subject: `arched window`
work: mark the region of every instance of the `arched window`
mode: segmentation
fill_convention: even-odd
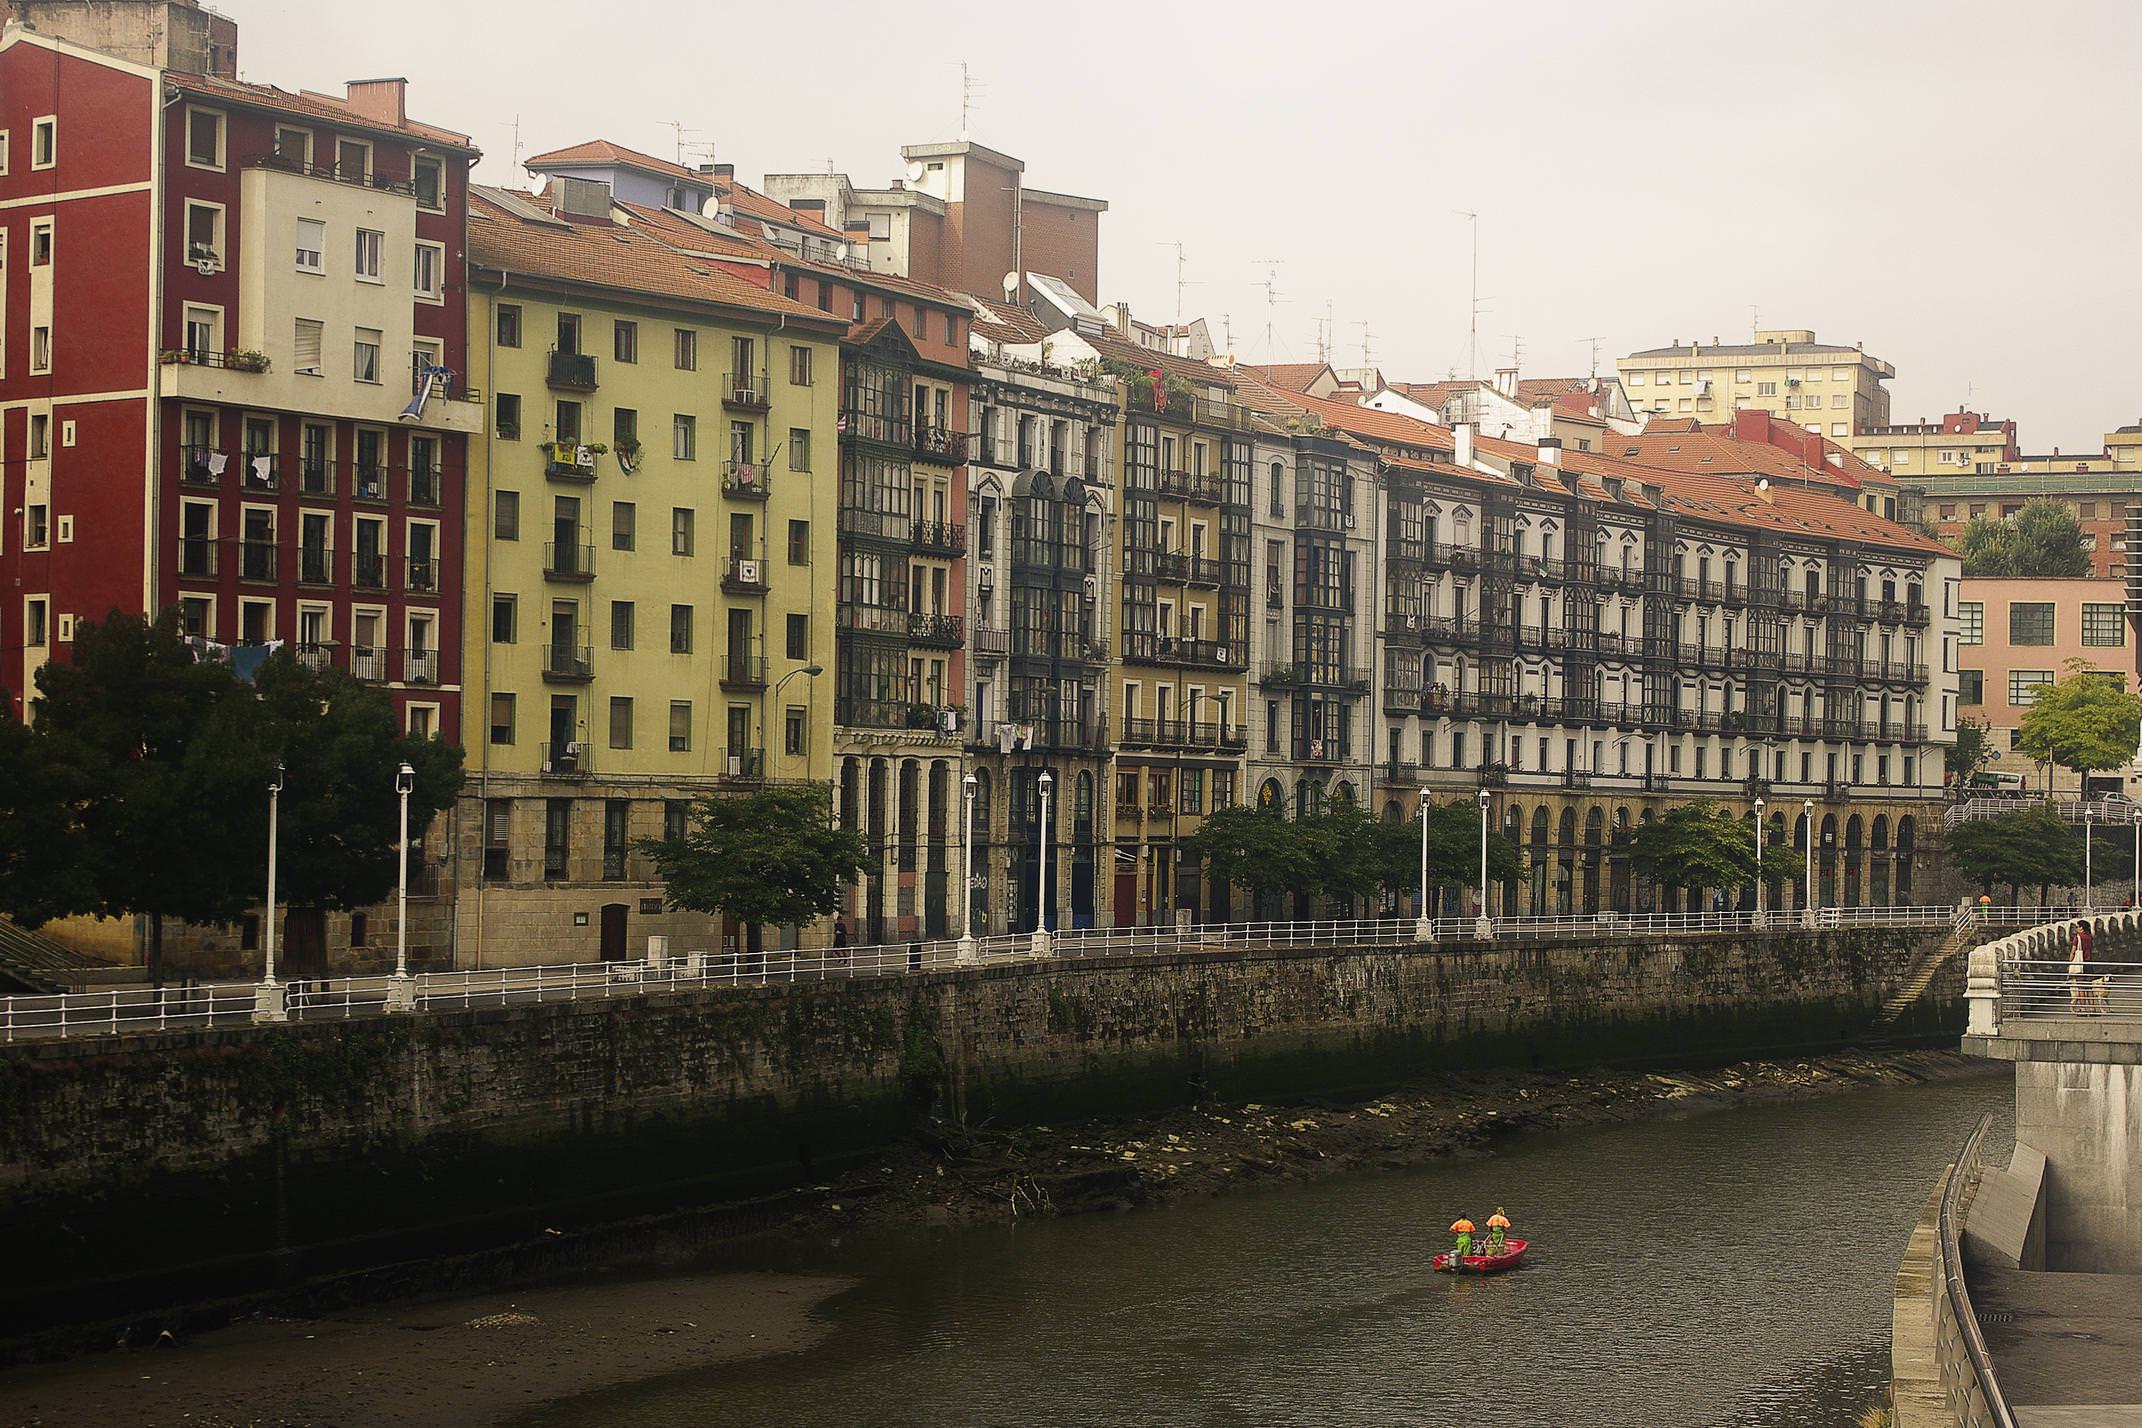
[[[987,841],[990,825],[992,779],[989,769],[977,767],[975,771],[976,785],[975,789],[973,822],[975,837],[978,842]]]
[[[1269,465],[1269,514],[1275,517],[1284,516],[1284,469],[1282,461],[1274,460]]]
[[[1077,777],[1074,799],[1074,829],[1076,836],[1082,840],[1092,837],[1094,818],[1094,786],[1092,772],[1082,770]]]

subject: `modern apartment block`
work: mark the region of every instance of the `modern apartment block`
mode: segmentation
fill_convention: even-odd
[[[1842,440],[1862,428],[1890,423],[1890,393],[1883,383],[1895,375],[1894,367],[1859,348],[1818,342],[1812,330],[1759,331],[1749,343],[1680,343],[1636,351],[1616,363],[1629,402],[1637,414],[1690,417],[1707,422],[1727,421],[1737,410],[1767,410],[1811,431]]]
[[[2015,738],[2038,689],[2066,677],[2070,661],[2079,661],[2122,688],[2134,689],[2136,665],[2129,626],[2125,583],[2115,578],[2060,579],[1967,577],[1962,581],[1959,610],[1960,709],[1963,716],[1988,724],[1994,759],[1989,769],[2018,776],[2031,788],[2042,788],[2049,772],[2056,792],[2073,793],[2083,782],[2071,771],[2045,768],[2015,748]],[[2114,769],[2091,777],[2091,786],[2120,792],[2132,770]]]
[[[585,962],[637,956],[655,933],[692,948],[737,947],[749,934],[697,914],[670,911],[638,840],[676,832],[693,798],[780,783],[827,783],[831,770],[833,594],[840,320],[769,291],[762,270],[746,276],[700,263],[629,221],[605,182],[553,180],[548,198],[478,189],[470,230],[476,378],[491,396],[480,499],[470,502],[469,663],[482,669],[483,717],[468,743],[471,784],[457,820],[458,919],[464,944],[492,960]]]
[[[1115,476],[1121,409],[1117,384],[1088,370],[1007,355],[1007,348],[1036,350],[1047,332],[1016,308],[975,298],[970,466],[969,649],[971,728],[969,764],[974,783],[974,904],[977,935],[1031,930],[1038,924],[1041,848],[1048,842],[1048,926],[1054,929],[1108,925],[1111,919],[1110,760],[1110,636],[1115,610]],[[1045,824],[1041,809],[1040,777],[1046,771],[1052,785]]]
[[[1983,448],[1974,450],[1954,441],[1933,447],[1933,460],[1917,475],[1900,475],[1912,493],[1920,521],[1946,541],[1957,542],[1972,518],[2002,519],[2017,514],[2031,499],[2052,499],[2066,505],[2076,515],[2095,575],[2108,578],[2126,574],[2135,545],[2128,527],[2142,505],[2136,494],[2142,487],[2142,425],[2129,424],[2106,434],[2101,451],[2029,454],[2015,450],[2012,435],[1999,454]],[[1890,451],[1892,465],[1911,454],[1905,447]],[[1873,462],[1881,452],[1864,453]]]
[[[482,413],[466,392],[463,255],[470,145],[466,137],[408,118],[402,80],[354,81],[343,96],[295,93],[159,64],[235,65],[235,30],[176,0],[159,3],[36,7],[39,31],[12,25],[0,39],[0,127],[9,157],[0,180],[7,362],[0,373],[0,433],[13,538],[0,545],[0,575],[12,589],[0,622],[5,682],[18,718],[37,666],[71,638],[77,618],[178,607],[188,633],[219,646],[282,644],[390,687],[409,729],[459,738],[461,524],[467,441]],[[73,26],[158,64],[118,58],[68,38]]]

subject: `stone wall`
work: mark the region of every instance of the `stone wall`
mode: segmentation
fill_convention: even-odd
[[[0,1232],[21,1249],[0,1292],[0,1334],[16,1316],[95,1312],[119,1274],[140,1303],[214,1282],[235,1289],[515,1238],[710,1197],[781,1188],[899,1136],[925,1107],[1007,1123],[1148,1109],[1202,1095],[1261,1096],[1376,1088],[1435,1068],[1687,1060],[1844,1043],[1868,1026],[1925,945],[1899,930],[1543,944],[1212,953],[1022,963],[894,978],[733,989],[364,1020],[11,1046],[0,1052]],[[1918,1008],[1921,1031],[1935,1030],[1954,1003],[1953,985]]]

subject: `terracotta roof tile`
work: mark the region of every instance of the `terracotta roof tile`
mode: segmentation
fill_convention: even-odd
[[[232,103],[247,104],[369,132],[395,135],[472,154],[477,152],[469,135],[412,120],[398,126],[360,113],[345,100],[309,91],[294,93],[267,85],[168,71],[165,78],[179,89]]]
[[[817,237],[846,244],[849,237],[820,220],[733,180],[725,180],[713,183],[717,196],[732,206],[736,212],[759,220],[797,228]]]
[[[1294,392],[1306,392],[1319,376],[1332,370],[1327,362],[1297,362],[1247,366],[1247,369],[1261,380],[1275,387]]]
[[[711,176],[698,174],[681,165],[633,150],[606,140],[592,140],[545,153],[524,161],[523,167],[538,172],[554,168],[614,166],[628,167],[664,177],[685,179],[710,187],[714,186]]]

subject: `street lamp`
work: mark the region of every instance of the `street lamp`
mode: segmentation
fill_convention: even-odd
[[[1814,856],[1815,826],[1813,820],[1815,805],[1813,799],[1807,799],[1803,804],[1805,861],[1804,887],[1805,907],[1803,921],[1806,926],[1813,927],[1815,920],[1817,894],[1814,879]]]
[[[1756,865],[1755,874],[1755,927],[1764,926],[1765,894],[1763,871],[1763,843],[1764,831],[1763,818],[1767,800],[1759,796],[1754,800]]]
[[[963,776],[964,808],[964,833],[962,845],[962,918],[957,961],[968,965],[976,960],[972,921],[973,880],[972,875],[972,838],[974,805],[978,788],[978,779],[971,769]]]
[[[1049,874],[1048,857],[1050,837],[1050,798],[1054,782],[1053,775],[1044,767],[1038,778],[1040,811],[1039,848],[1039,876],[1036,905],[1037,922],[1033,935],[1031,951],[1036,956],[1048,956],[1051,950],[1047,919],[1047,907],[1049,888]]]
[[[288,1020],[283,988],[275,980],[275,957],[279,798],[284,782],[284,766],[278,761],[274,779],[268,787],[270,806],[268,838],[266,911],[263,932],[264,966],[263,979],[256,988],[254,1020],[264,1022],[278,1022]]]
[[[1421,793],[1419,811],[1421,827],[1420,850],[1420,887],[1416,937],[1419,942],[1434,941],[1434,924],[1429,914],[1428,889],[1429,798],[1424,787]],[[2138,830],[2142,830],[2142,822],[2138,822]]]
[[[2132,906],[2138,910],[2142,910],[2142,809],[2138,809],[2133,818],[2135,843],[2133,864],[2134,886],[2132,897]]]
[[[2084,911],[2091,911],[2093,904],[2093,866],[2092,862],[2094,819],[2094,811],[2086,802],[2084,807],[2085,845]]]
[[[767,694],[761,708],[761,730],[762,750],[769,741],[769,734],[766,728],[767,711],[778,698],[785,685],[800,676],[814,678],[824,673],[823,668],[815,663],[792,670],[782,676]],[[766,757],[762,751],[762,760]]]
[[[396,969],[388,988],[386,1007],[387,1011],[413,1011],[415,1007],[414,985],[408,971],[407,957],[408,841],[409,799],[414,787],[414,769],[408,762],[402,762],[397,771],[395,785],[400,804],[398,850],[399,870]]]
[[[1491,794],[1484,788],[1477,794],[1480,810],[1480,873],[1479,896],[1475,930],[1478,936],[1487,937],[1492,936],[1492,925],[1488,910],[1488,825]]]

